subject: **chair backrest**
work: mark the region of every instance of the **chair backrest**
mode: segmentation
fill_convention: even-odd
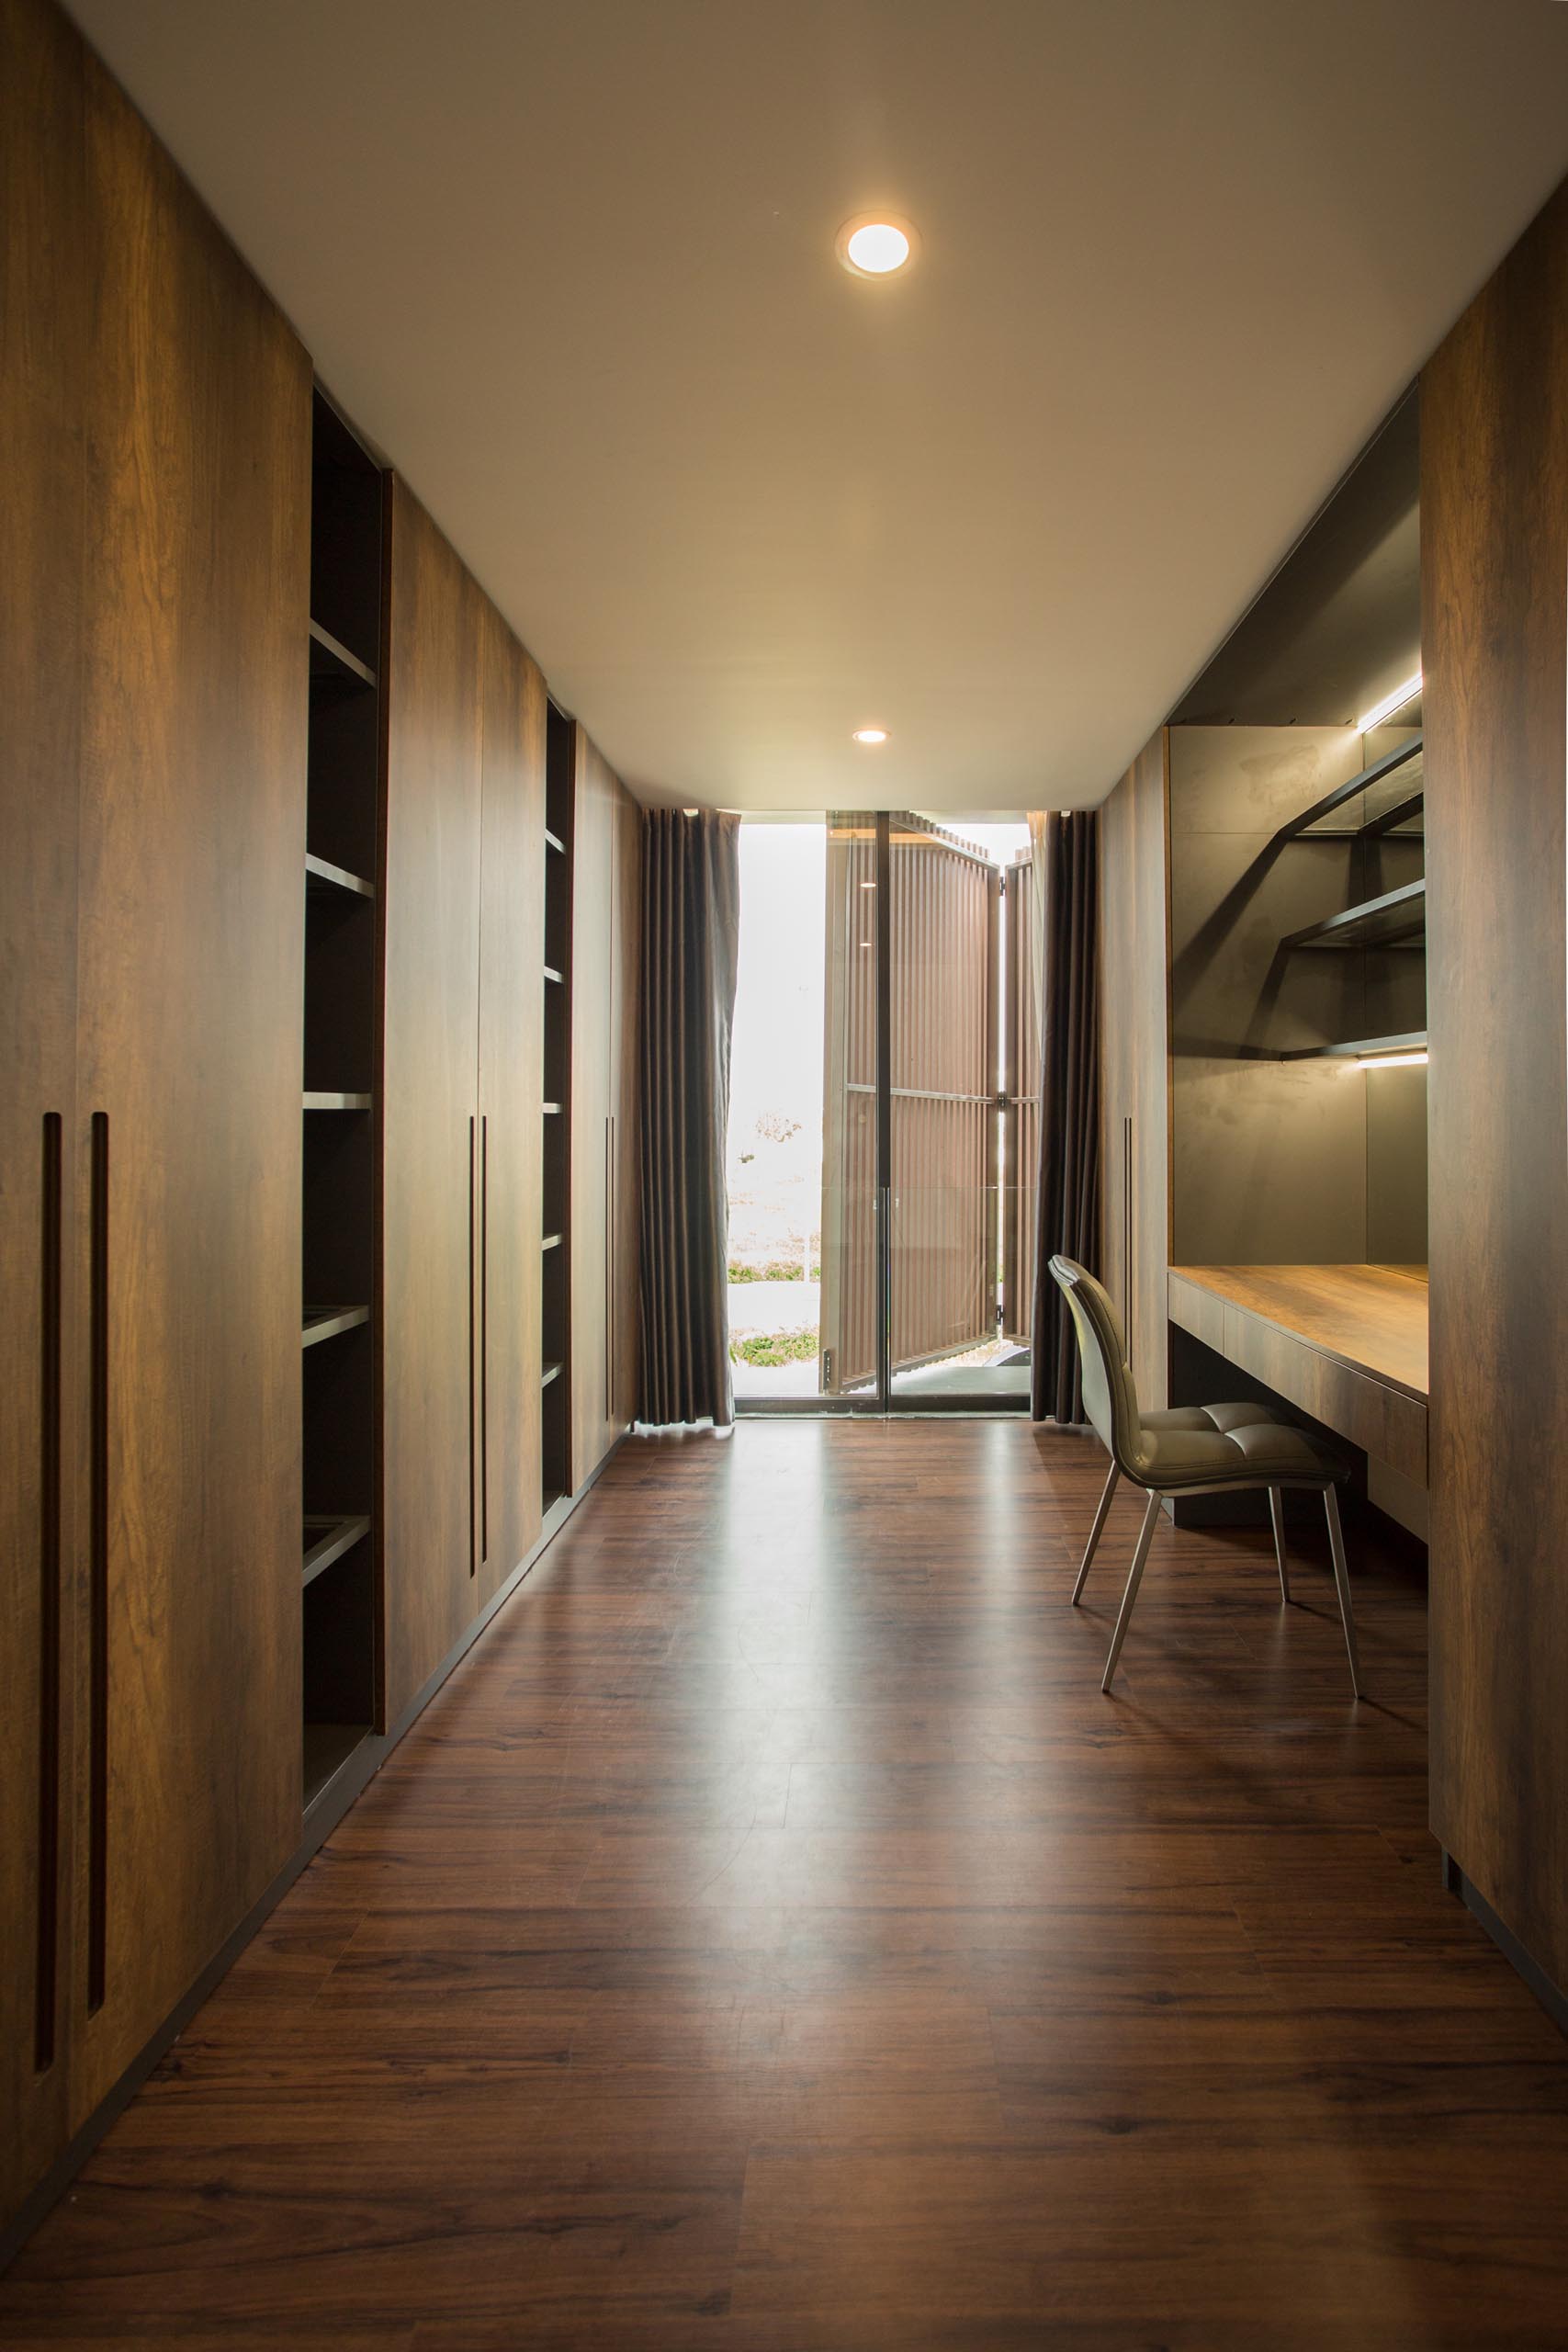
[[[1138,1481],[1147,1465],[1140,1407],[1116,1307],[1102,1285],[1079,1263],[1058,1254],[1050,1260],[1050,1271],[1064,1294],[1073,1317],[1080,1356],[1084,1406],[1089,1420],[1124,1476]]]

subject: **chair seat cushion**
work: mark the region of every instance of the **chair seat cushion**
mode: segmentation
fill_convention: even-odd
[[[1149,1457],[1148,1484],[1156,1487],[1245,1479],[1336,1477],[1344,1468],[1336,1456],[1303,1430],[1284,1421],[1268,1407],[1250,1403],[1184,1408],[1144,1414],[1141,1418]]]
[[[1262,1424],[1284,1426],[1280,1416],[1265,1405],[1250,1403],[1179,1408],[1144,1413],[1141,1417],[1144,1428],[1158,1431],[1218,1431],[1224,1435],[1238,1428]]]

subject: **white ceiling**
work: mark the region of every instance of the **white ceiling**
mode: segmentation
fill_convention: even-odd
[[[327,383],[411,481],[609,757],[644,798],[757,808],[914,804],[936,811],[1094,802],[1163,717],[1466,300],[1568,167],[1568,9],[1544,0],[73,0],[73,11],[296,323]],[[858,281],[834,263],[833,235],[848,215],[882,206],[913,218],[924,249],[901,281]],[[868,721],[893,730],[877,753],[847,740]]]

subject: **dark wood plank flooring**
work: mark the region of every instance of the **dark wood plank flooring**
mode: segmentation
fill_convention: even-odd
[[[0,2282],[6,2343],[494,2352],[514,2346],[663,2352],[943,2352],[1545,2346],[1568,2343],[1568,2047],[1438,1879],[1425,1818],[1425,1592],[1411,1566],[1351,1546],[1371,1703],[1353,1708],[1322,1545],[1299,1537],[1296,1608],[1283,1612],[1262,1532],[1159,1532],[1113,1700],[1097,1683],[1139,1499],[1121,1496],[1083,1611],[1066,1601],[1103,1471],[1098,1447],[1011,1423],[743,1425],[733,1440],[631,1442]]]

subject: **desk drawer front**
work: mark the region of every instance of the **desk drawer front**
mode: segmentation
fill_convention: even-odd
[[[1340,1364],[1311,1346],[1234,1306],[1222,1305],[1224,1327],[1221,1352],[1271,1389],[1358,1446],[1424,1487],[1427,1476],[1427,1416],[1423,1404]]]

